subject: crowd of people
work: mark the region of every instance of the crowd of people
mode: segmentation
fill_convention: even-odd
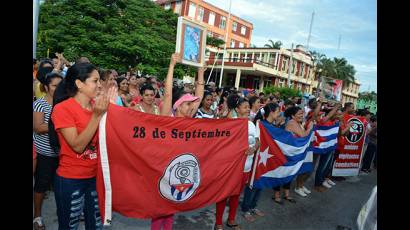
[[[119,74],[114,70],[99,68],[94,65],[85,57],[81,57],[74,63],[67,61],[62,54],[56,54],[56,59],[33,60],[33,172],[35,181],[34,190],[34,229],[45,229],[42,213],[42,204],[47,192],[52,189],[55,195],[59,229],[77,229],[79,222],[83,220],[87,229],[102,229],[102,221],[99,213],[95,179],[97,172],[98,125],[102,116],[107,110],[109,103],[150,114],[175,117],[184,117],[204,119],[248,119],[248,147],[243,173],[243,179],[239,185],[245,194],[241,205],[241,213],[246,221],[253,222],[256,218],[266,215],[256,207],[262,190],[249,187],[250,174],[255,154],[260,146],[258,124],[262,119],[273,126],[287,130],[297,137],[307,136],[316,124],[340,123],[339,137],[348,134],[350,126],[343,121],[343,114],[356,114],[353,103],[346,103],[343,108],[339,103],[328,103],[312,96],[305,105],[299,97],[284,98],[278,93],[266,95],[262,93],[257,94],[255,90],[243,92],[231,87],[217,88],[212,81],[205,85],[204,76],[205,68],[199,67],[195,83],[184,81],[182,83],[173,77],[174,67],[182,57],[178,54],[172,54],[167,75],[162,83],[156,76],[144,76],[131,72]],[[314,154],[313,162],[316,166],[314,188],[317,192],[324,192],[337,184],[333,181],[343,181],[342,177],[330,177],[333,164],[337,151],[322,155]],[[376,169],[377,149],[377,120],[375,115],[365,110],[358,110],[357,115],[365,116],[368,121],[368,129],[362,169],[363,173],[370,173],[372,161]],[[229,201],[229,216],[226,224],[229,228],[240,229],[235,219],[239,205],[239,195],[234,195],[216,203],[216,218],[215,229],[223,229],[223,212]],[[273,189],[272,200],[279,205],[297,202],[291,195],[291,182]],[[304,185],[313,171],[298,175],[295,179],[295,194],[306,198],[312,191]],[[151,229],[172,229],[173,215],[152,219]],[[283,188],[284,196],[280,195]]]

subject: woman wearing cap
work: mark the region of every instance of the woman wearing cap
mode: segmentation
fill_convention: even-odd
[[[160,115],[175,117],[187,117],[192,118],[196,113],[201,102],[204,92],[204,77],[205,67],[198,68],[198,80],[196,84],[195,96],[188,93],[183,95],[180,89],[173,92],[173,76],[174,68],[175,64],[181,60],[181,55],[177,53],[172,54],[167,76],[165,80],[165,88],[163,100],[163,104],[161,110]],[[155,218],[151,222],[151,229],[155,230],[163,228],[165,230],[172,229],[173,219],[174,214],[172,214],[167,216]]]

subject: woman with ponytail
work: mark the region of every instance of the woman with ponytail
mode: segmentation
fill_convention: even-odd
[[[52,125],[55,130],[49,130],[52,136],[57,135],[58,139],[53,141],[54,147],[59,146],[60,154],[60,159],[54,182],[55,197],[57,206],[57,210],[59,229],[77,229],[79,224],[81,212],[84,212],[85,224],[85,229],[102,229],[102,223],[99,211],[97,194],[96,189],[96,179],[98,158],[97,153],[98,144],[97,136],[99,122],[102,116],[106,111],[110,102],[114,104],[116,92],[115,88],[111,88],[106,94],[101,88],[100,77],[96,67],[89,63],[80,63],[72,66],[68,69],[66,77],[59,85],[56,90],[54,98],[54,107],[51,115]]]
[[[37,164],[35,170],[34,201],[34,217],[33,224],[35,229],[45,229],[41,214],[42,205],[45,193],[51,186],[58,164],[58,152],[51,148],[49,141],[48,130],[48,123],[50,119],[50,115],[52,110],[54,92],[58,84],[59,84],[63,77],[56,73],[49,73],[40,79],[41,84],[40,87],[41,91],[46,92],[45,96],[36,100],[33,105],[33,133],[34,145],[36,153],[36,158]]]

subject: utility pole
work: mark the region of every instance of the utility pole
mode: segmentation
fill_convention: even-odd
[[[39,10],[40,4],[40,0],[33,0],[33,58],[36,58],[36,46],[37,42],[38,24]]]
[[[219,88],[223,87],[222,86],[222,82],[224,67],[224,63],[226,52],[226,48],[228,37],[228,33],[230,25],[231,12],[231,8],[232,0],[230,0],[229,9],[228,19],[227,22],[228,22],[226,26],[225,41],[223,53],[222,63],[219,82]]]
[[[292,42],[291,51],[291,55],[289,64],[288,73],[288,86],[290,89],[290,83],[291,69],[293,66],[293,49],[294,45]]]
[[[312,29],[314,16],[315,12],[313,10],[312,14],[310,26],[309,33],[307,41],[306,49],[308,52],[309,48],[309,45],[311,37],[311,33]]]

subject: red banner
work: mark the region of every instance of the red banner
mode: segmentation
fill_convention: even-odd
[[[248,136],[247,129],[248,123],[246,119],[200,119],[159,116],[143,113],[114,105],[110,105],[107,114],[101,121],[99,130],[100,152],[100,161],[97,178],[97,188],[101,213],[105,225],[111,221],[111,212],[115,211],[127,217],[142,218],[151,218],[163,216],[179,212],[192,210],[213,204],[231,195],[240,193],[240,185],[242,180],[245,160],[245,152],[248,147]]]
[[[367,120],[363,117],[345,114],[343,118],[344,120],[344,124],[351,124],[351,127],[347,136],[343,136],[338,138],[338,144],[339,154],[335,160],[332,175],[335,176],[357,176],[359,172],[362,152],[366,132]]]

